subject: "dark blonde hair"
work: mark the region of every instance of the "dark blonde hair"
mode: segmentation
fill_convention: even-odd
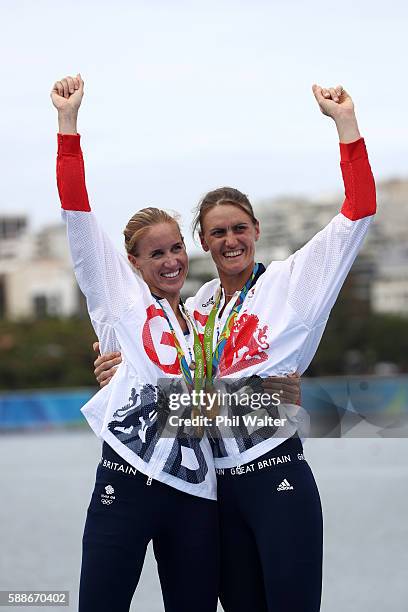
[[[140,210],[132,216],[132,217],[128,222],[124,231],[125,242],[125,246],[127,253],[137,256],[137,243],[146,233],[151,226],[163,223],[171,223],[176,225],[180,233],[181,241],[183,239],[178,221],[178,217],[174,214],[174,216],[164,210],[153,207],[149,207]]]
[[[219,205],[233,205],[247,213],[254,225],[256,225],[258,221],[254,214],[253,208],[247,196],[235,188],[229,187],[221,187],[207,193],[201,200],[194,211],[194,216],[192,226],[193,235],[197,232],[202,235],[203,229],[203,220],[206,213],[210,210]]]

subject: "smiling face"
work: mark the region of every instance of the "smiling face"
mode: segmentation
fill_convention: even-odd
[[[179,293],[184,283],[188,270],[188,259],[178,224],[173,223],[157,223],[148,228],[145,233],[137,242],[137,255],[128,255],[129,261],[139,270],[152,293],[164,298],[173,297]]]
[[[239,207],[232,204],[222,204],[215,206],[206,212],[202,221],[202,231],[200,238],[203,249],[210,252],[222,281],[224,277],[244,276],[251,271],[254,265],[255,249],[255,243],[259,237],[259,222],[254,223],[249,215]]]

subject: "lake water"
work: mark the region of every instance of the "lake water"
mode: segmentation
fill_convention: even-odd
[[[406,612],[408,604],[408,441],[404,439],[311,439],[305,443],[305,455],[312,467],[321,493],[325,523],[324,583],[322,612]],[[71,599],[69,610],[76,611],[82,529],[100,454],[100,442],[87,430],[41,433],[0,435],[0,589],[36,589],[69,590]],[[162,612],[163,608],[154,559],[149,550],[140,584],[132,603],[132,612]],[[14,606],[13,610],[24,612],[27,608]]]

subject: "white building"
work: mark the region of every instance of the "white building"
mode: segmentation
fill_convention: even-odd
[[[37,233],[29,232],[27,216],[19,215],[1,215],[0,220],[0,318],[15,319],[49,316],[69,316],[81,313],[83,309],[83,301],[73,273],[67,243],[65,226],[61,224],[47,227]]]
[[[395,275],[391,278],[383,278],[376,280],[373,284],[371,292],[372,300],[372,307],[375,312],[382,313],[387,313],[408,316],[408,281],[405,271],[404,276],[397,276]]]
[[[371,299],[372,307],[375,312],[382,313],[400,314],[408,316],[408,247],[388,247],[383,253],[382,259],[378,266],[376,275],[371,285]]]
[[[374,311],[408,314],[406,299],[408,283],[408,249],[404,249],[408,236],[408,180],[397,179],[385,181],[377,185],[378,203],[378,212],[365,240],[360,254],[353,267],[353,291],[357,299],[370,302]],[[305,198],[297,197],[284,197],[261,201],[254,207],[256,217],[260,220],[261,236],[256,248],[257,260],[267,264],[271,261],[284,259],[302,246],[324,227],[339,212],[344,196],[340,193],[329,195],[313,201]],[[207,256],[191,258],[188,290],[186,295],[198,289],[203,282],[215,276],[214,267],[209,265]],[[397,250],[399,255],[390,255],[391,246],[393,251]],[[389,262],[386,270],[383,262]]]
[[[27,215],[0,215],[0,316],[13,319],[46,315],[67,316],[85,313],[84,299],[78,288],[72,269],[64,225],[60,224],[48,227],[36,233],[29,232]],[[377,217],[372,225],[353,270],[354,276],[354,291],[356,298],[372,302],[373,311],[408,314],[408,250],[405,246],[408,235],[408,180],[394,180],[383,181],[377,186],[379,206]],[[257,260],[267,264],[274,260],[282,260],[298,249],[326,225],[339,211],[343,197],[341,193],[313,200],[297,197],[284,197],[261,201],[255,207],[255,213],[261,224],[261,236],[257,246]],[[204,282],[216,276],[216,271],[209,254],[203,254],[190,257],[190,272],[183,290],[183,297],[194,294]]]

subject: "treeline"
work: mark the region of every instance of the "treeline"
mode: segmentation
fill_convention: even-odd
[[[351,318],[345,314],[340,306],[334,308],[319,348],[314,359],[307,372],[311,376],[343,375],[348,374],[371,374],[381,372],[378,368],[381,364],[395,366],[395,371],[399,373],[408,373],[408,318],[392,315],[382,315],[369,313]]]
[[[369,298],[370,292],[368,286],[362,286],[358,277],[351,272],[347,278],[331,314],[319,348],[314,359],[307,372],[311,376],[387,373],[387,369],[378,370],[379,366],[388,366],[389,371],[393,370],[397,373],[408,373],[408,317],[386,314],[376,314],[371,312]]]
[[[90,386],[95,386],[93,371],[94,355],[92,351],[92,343],[96,338],[88,319],[50,319],[16,322],[0,321],[0,390],[9,390]],[[365,304],[349,298],[346,291],[333,310],[318,351],[307,374],[313,376],[372,373],[379,362],[390,362],[396,365],[400,372],[408,373],[408,318],[386,315],[375,315],[369,312]]]
[[[16,322],[4,321],[0,322],[0,389],[5,390],[68,387],[95,386],[96,382],[93,373],[93,365],[94,355],[92,351],[92,343],[96,340],[95,333],[88,319],[73,318],[67,319],[47,318],[39,320],[27,320],[23,322]]]

